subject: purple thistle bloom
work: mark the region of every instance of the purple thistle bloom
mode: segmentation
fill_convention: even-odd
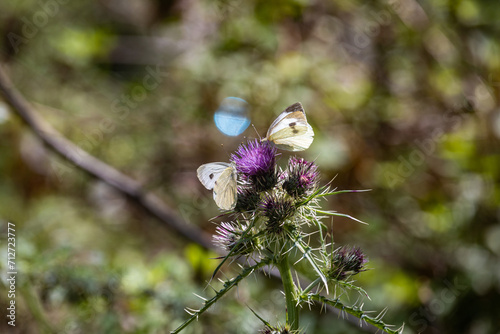
[[[245,225],[239,226],[233,223],[222,222],[221,225],[216,228],[216,233],[213,237],[213,242],[223,249],[227,251],[231,251],[234,247],[238,247],[234,251],[234,255],[239,255],[248,254],[254,251],[254,242],[247,233],[245,240],[240,241],[244,232],[248,228]]]
[[[252,141],[248,141],[247,145],[242,144],[231,158],[236,165],[238,171],[248,176],[255,176],[269,171],[270,170],[274,170],[275,164],[275,157],[277,152],[276,148],[267,142],[261,142],[257,139]]]
[[[301,197],[311,192],[316,187],[319,177],[319,172],[317,171],[317,167],[313,162],[309,162],[304,159],[295,157],[291,157],[288,165],[288,169],[285,173],[285,180],[282,187],[291,197]]]
[[[329,277],[338,280],[344,280],[349,277],[357,274],[363,271],[366,271],[365,266],[368,260],[360,248],[357,247],[349,249],[349,248],[345,246],[339,249],[338,249],[332,254],[332,258],[330,259],[326,274]]]
[[[292,201],[288,199],[278,197],[274,195],[269,195],[263,201],[260,206],[264,216],[268,218],[267,223],[267,227],[269,232],[273,233],[278,234],[282,231],[282,227],[286,219],[291,218],[295,212],[295,207]]]
[[[277,149],[268,142],[261,142],[257,139],[252,141],[248,141],[246,145],[242,144],[235,153],[231,155],[231,160],[235,163],[237,171],[242,174],[243,178],[249,181],[254,186],[256,191],[259,192],[265,191],[273,188],[277,184],[276,161]]]

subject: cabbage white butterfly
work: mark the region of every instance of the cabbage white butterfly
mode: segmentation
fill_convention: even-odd
[[[264,140],[272,141],[278,148],[290,151],[301,151],[307,149],[313,141],[314,133],[312,127],[307,122],[305,111],[300,102],[298,102],[286,108],[273,122],[270,127]]]
[[[214,200],[218,207],[224,210],[232,210],[236,206],[237,198],[237,172],[234,164],[219,162],[213,162],[215,163],[202,164],[197,170],[197,175],[201,183],[209,190],[213,190],[213,194]]]

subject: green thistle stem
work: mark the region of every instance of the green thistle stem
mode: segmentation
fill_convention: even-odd
[[[191,314],[191,317],[176,329],[170,332],[172,334],[176,334],[180,332],[185,328],[192,322],[198,319],[198,317],[206,311],[221,298],[241,281],[252,273],[256,270],[264,266],[268,265],[271,261],[271,259],[267,258],[258,263],[251,267],[244,268],[239,276],[228,280],[224,283],[224,287],[216,293],[216,295],[210,299],[205,301],[203,307],[196,311]]]
[[[304,300],[314,300],[326,304],[328,304],[338,309],[342,312],[348,313],[360,319],[360,326],[365,322],[370,324],[383,331],[389,334],[403,334],[404,325],[397,329],[392,329],[393,326],[389,325],[382,321],[383,314],[385,316],[386,308],[376,317],[372,317],[368,315],[368,312],[362,310],[362,306],[347,306],[340,302],[339,298],[333,299],[328,298],[318,294],[309,294],[302,299]]]
[[[287,311],[286,322],[290,327],[291,330],[298,330],[299,326],[299,311],[296,298],[296,287],[293,280],[289,262],[287,254],[276,260],[276,265],[280,273],[282,280],[285,294]]]

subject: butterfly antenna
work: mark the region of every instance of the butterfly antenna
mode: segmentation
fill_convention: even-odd
[[[256,133],[259,138],[260,141],[262,141],[262,139],[260,135],[256,129],[255,125],[252,123],[252,127],[253,127]]]

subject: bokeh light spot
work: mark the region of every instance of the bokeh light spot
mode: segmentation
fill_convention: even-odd
[[[247,129],[250,124],[250,120],[248,117],[248,103],[243,99],[235,97],[226,97],[221,103],[214,115],[214,120],[217,127],[223,134],[230,136],[237,136],[243,133]]]

